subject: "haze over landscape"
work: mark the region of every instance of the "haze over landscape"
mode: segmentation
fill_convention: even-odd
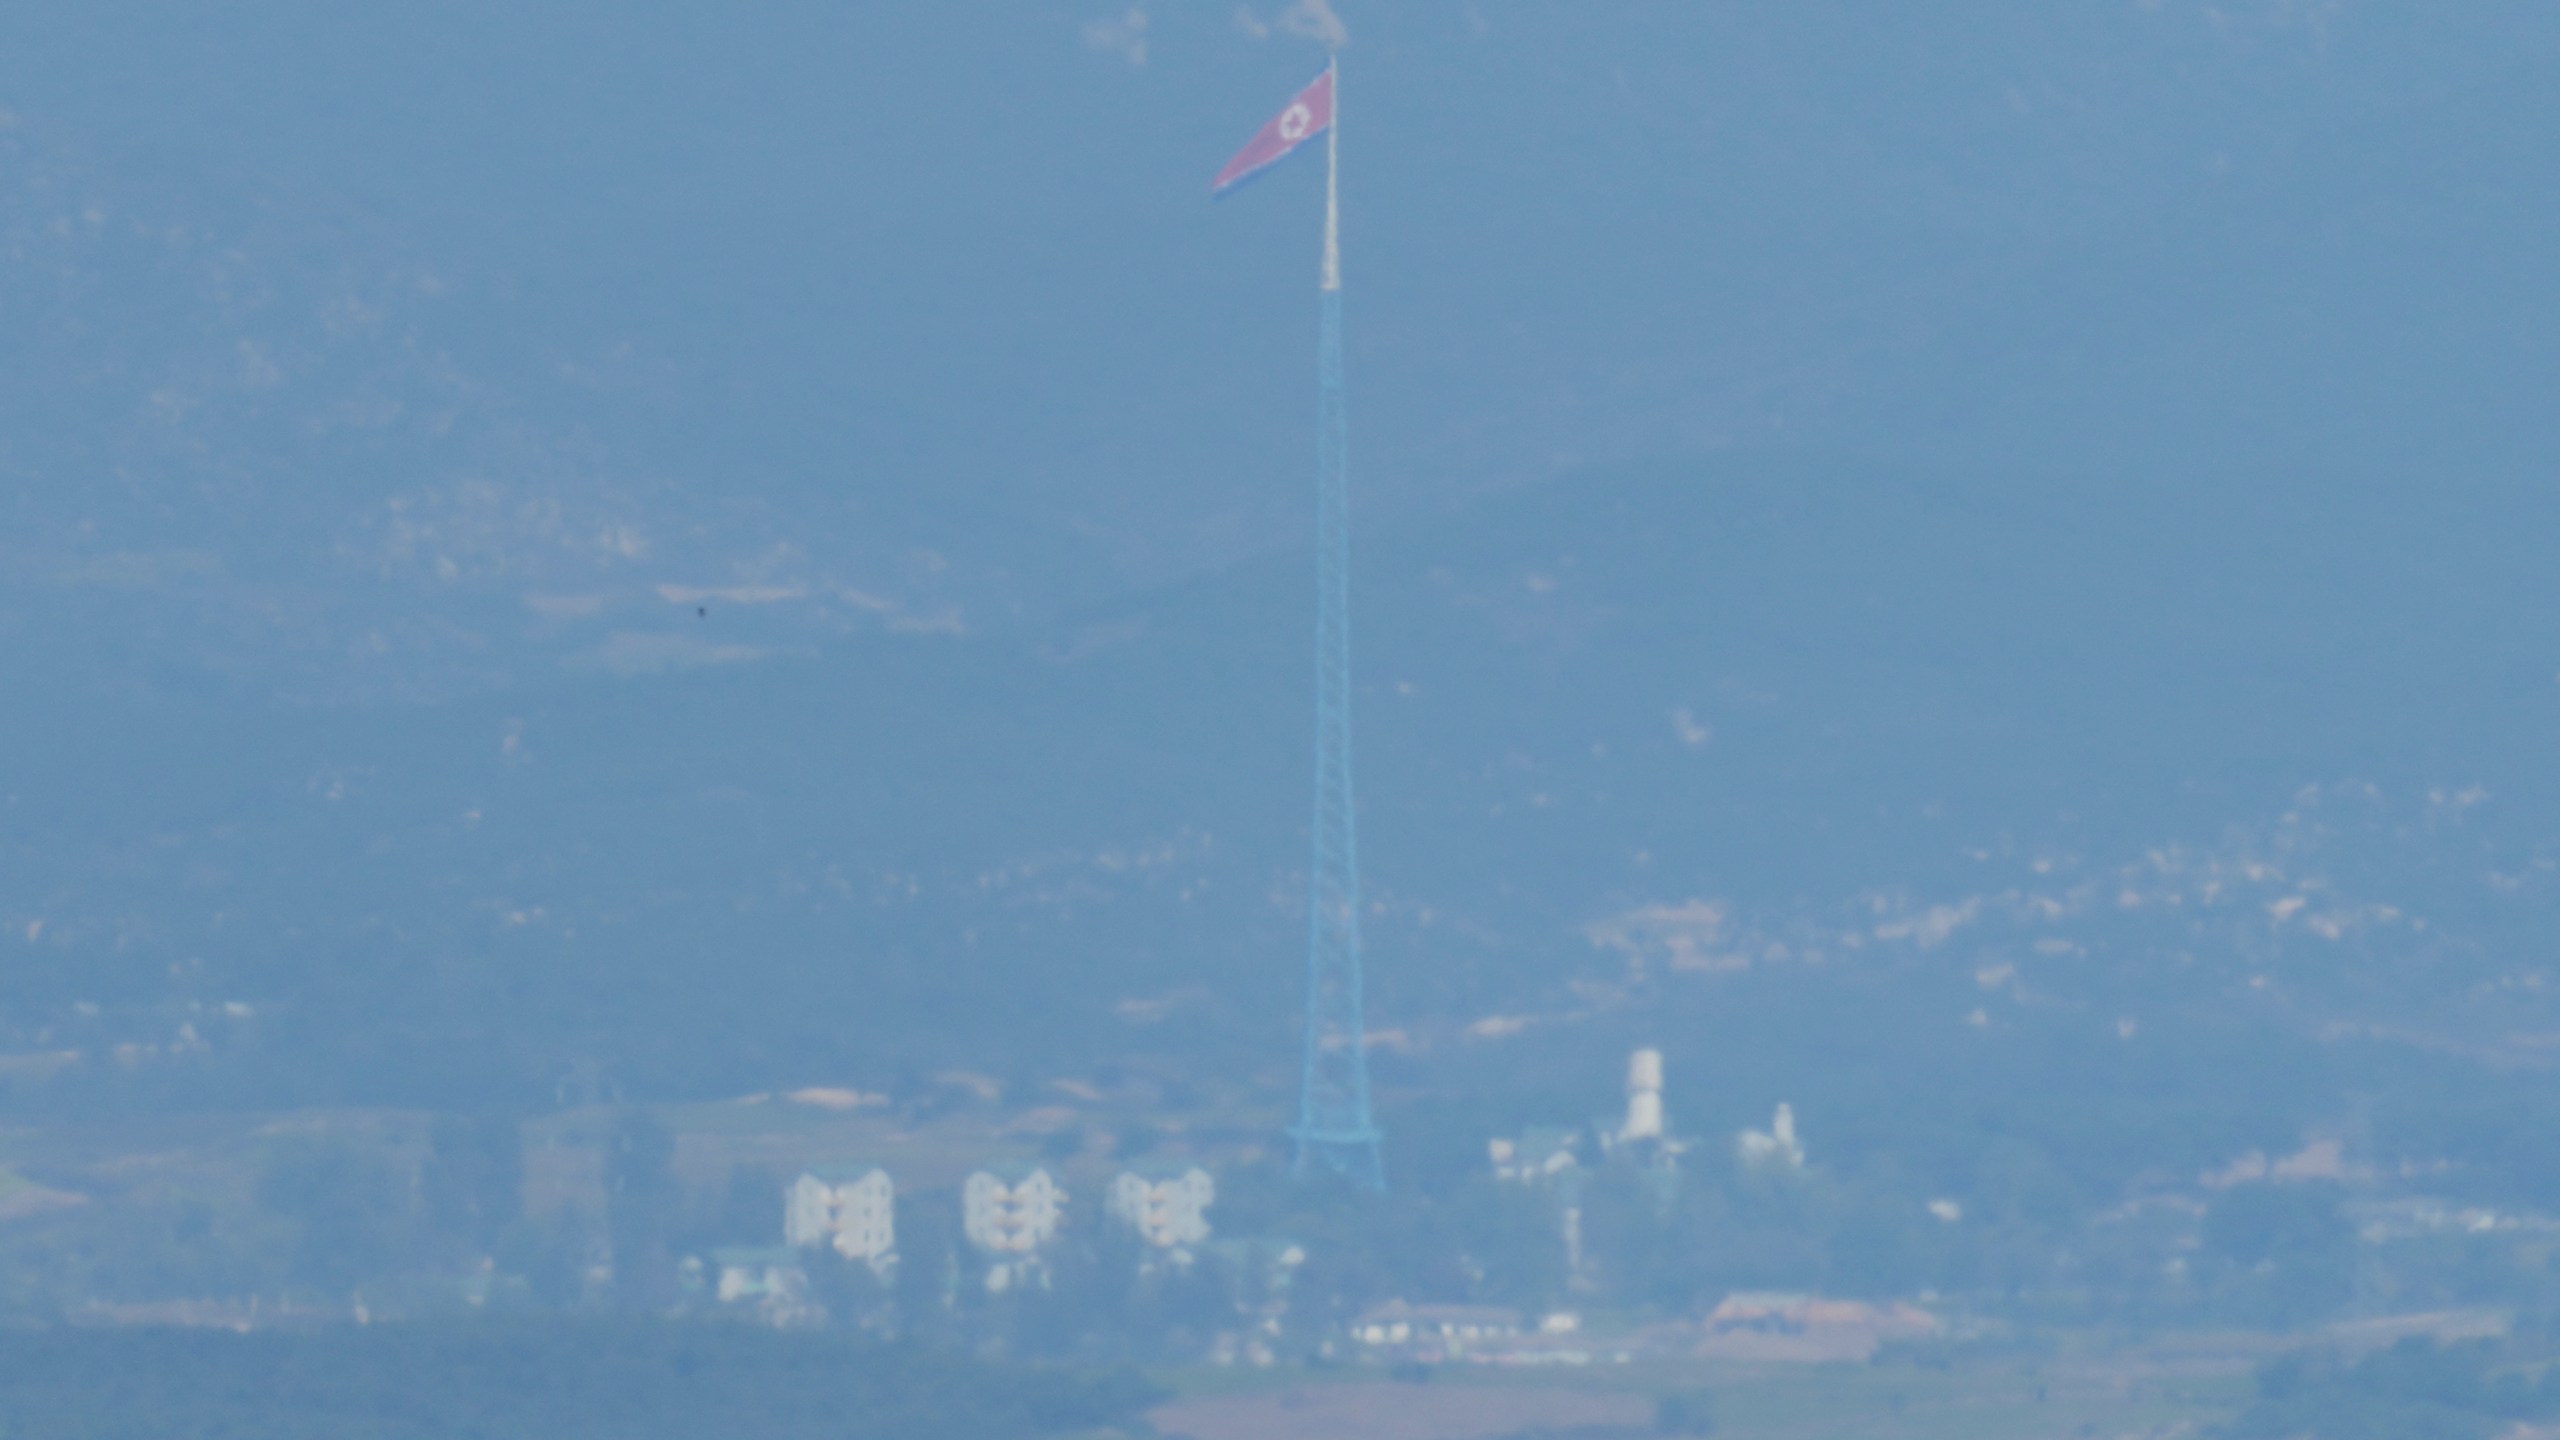
[[[338,1322],[398,1318],[465,1374],[531,1314],[586,1316],[597,1366],[525,1434],[726,1399],[639,1401],[652,1347],[699,1345],[736,1394],[776,1395],[851,1346],[883,1433],[1292,1435],[1270,1387],[1307,1386],[1402,1436],[1681,1431],[1753,1435],[1937,1433],[1968,1395],[2018,1398],[2016,1433],[2159,1434],[2517,1434],[2560,1413],[2553,1278],[2560,663],[2547,159],[2560,14],[2340,0],[2117,0],[2086,7],[1340,5],[1344,230],[1368,1013],[1389,1199],[1289,1183],[1306,915],[1317,163],[1210,205],[1214,167],[1322,62],[1322,5],[1161,0],[645,12],[583,0],[356,9],[290,0],[215,10],[104,0],[0,17],[0,945],[0,1310],[34,1346],[202,1344],[170,1321],[296,1334],[394,1388],[411,1354]],[[737,1307],[714,1250],[778,1243],[782,1186],[813,1165],[876,1162],[925,1216],[982,1164],[1043,1162],[1066,1179],[1068,1245],[1103,1235],[1102,1186],[1141,1156],[1217,1176],[1219,1237],[1297,1246],[1295,1297],[1109,1287],[1111,1244],[985,1288],[956,1232],[938,1299],[907,1209],[879,1291]],[[1590,1409],[1468,1420],[1462,1349],[1363,1339],[1389,1304],[1571,1317]],[[1854,1384],[1715,1349],[1737,1302],[1768,1293],[1866,1307]],[[1670,1146],[1638,1176],[1614,1117],[1632,1050],[1656,1050]],[[1503,1174],[1487,1143],[1573,1129],[1578,1190]],[[37,1382],[74,1362],[0,1366],[0,1413],[110,1433]],[[2421,1428],[2335,1429],[2400,1401],[2398,1366],[2473,1386]],[[940,1367],[984,1405],[935,1426]]]

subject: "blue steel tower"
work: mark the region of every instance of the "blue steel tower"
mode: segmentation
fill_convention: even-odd
[[[1326,211],[1320,297],[1317,511],[1317,575],[1315,775],[1303,1068],[1294,1168],[1301,1178],[1323,1165],[1363,1188],[1384,1189],[1379,1132],[1372,1119],[1367,1075],[1351,715],[1347,431],[1342,354],[1338,205],[1339,74],[1329,65],[1333,110],[1327,133]]]

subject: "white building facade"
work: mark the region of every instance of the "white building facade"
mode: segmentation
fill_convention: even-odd
[[[1162,1251],[1186,1251],[1207,1241],[1212,1231],[1207,1215],[1216,1195],[1214,1179],[1204,1168],[1195,1165],[1155,1169],[1135,1168],[1122,1171],[1112,1182],[1106,1198],[1106,1212],[1130,1226],[1149,1246]]]
[[[804,1249],[827,1244],[848,1260],[859,1261],[882,1273],[895,1264],[895,1190],[890,1175],[878,1166],[828,1166],[806,1171],[787,1187],[784,1199],[784,1235],[787,1245]]]
[[[1002,1291],[1016,1281],[1046,1274],[1040,1252],[1055,1239],[1063,1223],[1067,1193],[1043,1166],[983,1168],[968,1175],[962,1187],[962,1227],[965,1240],[994,1260],[985,1279],[989,1290]]]

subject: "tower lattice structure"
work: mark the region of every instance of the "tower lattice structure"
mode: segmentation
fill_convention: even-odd
[[[1366,1188],[1384,1188],[1379,1132],[1372,1118],[1366,1060],[1360,890],[1353,778],[1347,443],[1339,254],[1338,193],[1339,82],[1336,76],[1332,125],[1327,134],[1327,184],[1319,346],[1315,776],[1303,1070],[1294,1167],[1302,1177],[1323,1166]]]

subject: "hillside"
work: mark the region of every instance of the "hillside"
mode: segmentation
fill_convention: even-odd
[[[12,19],[0,153],[0,656],[0,925],[20,963],[0,1011],[16,1104],[522,1103],[593,1065],[647,1097],[901,1079],[957,1064],[1023,1077],[1157,1058],[1266,1098],[1288,1085],[1304,815],[1307,171],[1212,210],[1200,179],[1308,54],[1227,15],[1155,7],[1142,44],[1066,5],[991,27],[844,15],[622,31],[566,0],[524,11],[508,55],[280,17],[129,33],[109,19]],[[2271,1132],[2342,1105],[2349,1041],[2444,1076],[2540,1062],[2554,634],[2545,576],[2549,208],[2526,178],[2552,24],[2296,6],[2160,4],[2063,15],[2008,6],[1996,41],[1829,6],[1604,19],[1499,7],[1354,16],[1353,313],[1362,776],[1381,1075],[1397,1104],[1558,1099],[1640,1032],[1667,1040],[1692,1113],[1754,1119],[1780,1091],[1846,1112],[1914,1073],[1997,1091],[2039,1055],[2087,1060],[2092,1083],[2207,1093],[2245,1070]],[[843,55],[898,56],[845,86]]]

